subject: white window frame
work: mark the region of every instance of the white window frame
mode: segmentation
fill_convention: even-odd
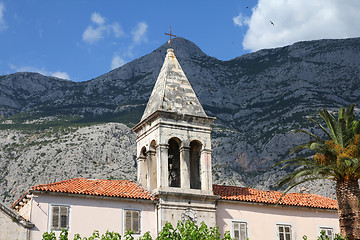
[[[294,240],[293,233],[293,228],[292,224],[288,223],[276,223],[275,228],[276,226],[276,239],[279,240],[280,240],[280,237],[279,226],[289,226],[290,228],[290,237],[291,239],[289,240]],[[286,240],[286,238],[283,239]]]
[[[320,236],[321,231],[324,230],[331,230],[332,232],[331,240],[333,240],[335,235],[334,234],[334,228],[330,226],[319,226],[318,231],[319,229],[318,233]],[[326,236],[328,236],[327,234]]]
[[[234,231],[235,229],[233,227],[233,223],[245,223],[246,225],[246,234],[245,239],[249,239],[249,237],[248,222],[246,220],[236,219],[232,219],[230,223],[230,230],[231,228],[230,234],[232,238],[235,238]]]
[[[126,227],[126,211],[135,211],[139,212],[139,232],[137,233],[133,233],[134,236],[137,236],[141,235],[142,229],[141,230],[142,226],[141,222],[142,216],[142,211],[140,209],[136,209],[126,208],[127,209],[123,209],[123,234],[125,234],[127,232]]]
[[[63,229],[70,230],[70,224],[71,206],[68,204],[50,203],[48,213],[49,211],[48,220],[48,231],[62,231]],[[52,227],[53,223],[53,207],[56,207],[54,206],[61,207],[66,207],[68,211],[67,214],[67,228],[54,228]],[[60,219],[59,219],[60,221],[62,220]]]

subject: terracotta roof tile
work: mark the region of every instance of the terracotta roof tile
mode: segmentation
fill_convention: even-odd
[[[220,195],[220,199],[225,200],[229,200],[238,201],[259,203],[270,204],[276,204],[278,200],[283,194],[283,193],[277,191],[261,190],[243,187],[229,186],[213,185],[213,190],[215,195]],[[281,200],[278,204],[283,205],[305,207],[315,208],[330,209],[337,209],[337,201],[323,196],[313,194],[305,193],[287,193]]]
[[[98,196],[124,198],[151,200],[157,200],[150,193],[139,185],[129,180],[102,180],[100,179],[94,180],[83,178],[76,178],[48,184],[43,184],[34,186],[15,202],[12,206],[13,209],[22,199],[30,191],[54,192],[63,193]],[[213,189],[214,195],[219,195],[221,200],[225,200],[257,203],[272,204],[276,204],[283,193],[277,191],[261,190],[243,187],[229,186],[213,185]],[[288,193],[283,197],[279,203],[281,205],[328,209],[337,209],[337,202],[335,200],[318,195],[305,193]]]
[[[155,200],[155,198],[151,196],[150,192],[147,191],[137,184],[131,181],[127,180],[104,180],[98,179],[94,180],[83,178],[76,178],[67,180],[48,184],[44,184],[33,186],[29,191],[33,191],[54,192],[87,195],[102,196],[110,197],[127,198],[138,199]]]

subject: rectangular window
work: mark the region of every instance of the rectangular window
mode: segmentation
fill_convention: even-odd
[[[51,214],[52,212],[51,219],[51,230],[57,230],[68,229],[69,215],[69,206],[57,205],[52,205],[51,208]]]
[[[320,227],[320,231],[319,233],[320,235],[322,231],[324,231],[325,235],[326,236],[330,239],[328,240],[333,240],[333,228],[327,227]]]
[[[292,232],[291,225],[278,224],[277,227],[279,240],[291,240],[292,238]]]
[[[125,210],[125,221],[124,228],[125,226],[124,232],[126,232],[129,230],[130,230],[135,234],[140,234],[140,211],[138,210]]]
[[[247,224],[246,222],[234,221],[232,223],[233,234],[233,238],[236,240],[246,240],[248,238],[247,229]]]

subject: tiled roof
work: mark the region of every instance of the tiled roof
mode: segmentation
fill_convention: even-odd
[[[54,192],[87,195],[102,196],[108,197],[129,198],[136,199],[155,200],[155,198],[151,196],[150,192],[147,191],[137,184],[131,181],[127,180],[104,180],[98,179],[94,180],[83,178],[74,178],[68,180],[47,184],[37,185],[32,187],[30,190],[31,191]]]
[[[30,192],[34,191],[62,193],[99,196],[136,199],[153,200],[157,200],[150,193],[134,182],[127,180],[104,180],[98,179],[94,180],[83,178],[76,178],[48,184],[43,184],[34,186],[12,205],[12,209]],[[228,200],[233,201],[255,203],[272,204],[276,204],[283,193],[277,191],[261,190],[243,187],[229,186],[213,185],[213,189],[214,195],[219,195],[221,200]],[[287,193],[278,204],[280,205],[327,209],[337,209],[337,201],[323,196],[305,193]]]
[[[220,200],[227,200],[247,202],[257,203],[272,204],[276,204],[279,199],[283,194],[283,193],[276,191],[261,190],[243,187],[213,185],[213,190],[215,195],[220,195]],[[293,206],[302,207],[319,208],[324,209],[337,209],[337,201],[323,196],[313,194],[305,193],[289,193],[284,195],[278,204],[281,205]]]

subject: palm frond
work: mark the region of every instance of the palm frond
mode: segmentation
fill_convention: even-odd
[[[307,143],[300,145],[297,146],[292,149],[289,154],[290,155],[297,151],[304,149],[310,149],[311,145],[312,144],[317,142],[315,141],[308,141]]]
[[[356,134],[360,134],[360,125],[359,121],[353,121],[352,126],[351,125],[353,133]]]
[[[353,122],[355,120],[355,116],[354,112],[355,104],[353,103],[354,104],[350,104],[348,108],[345,111],[344,118],[346,118],[346,121],[349,122]]]
[[[315,120],[311,118],[306,118],[309,120],[313,122],[320,127],[320,130],[321,128],[323,132],[327,135],[329,139],[332,139],[332,135],[330,134],[328,130],[326,130],[326,128],[321,124]]]
[[[325,122],[330,132],[331,137],[329,138],[332,139],[337,139],[337,135],[335,119],[325,108],[321,110],[319,110],[319,113],[322,118]]]
[[[305,177],[302,179],[298,181],[292,181],[289,185],[289,183],[285,178],[282,180],[277,182],[278,185],[276,185],[280,188],[286,185],[288,185],[288,186],[284,192],[284,194],[285,194],[295,187],[301,184],[309,181],[325,179],[332,179],[327,176],[308,176],[310,177]]]
[[[354,109],[356,105],[352,104],[345,109],[342,106],[339,110],[337,119],[325,109],[319,110],[320,117],[325,121],[326,127],[322,125],[317,121],[311,118],[308,119],[313,122],[326,134],[327,138],[324,139],[312,133],[305,130],[299,130],[295,133],[304,133],[313,138],[310,141],[294,147],[290,152],[291,154],[304,149],[308,149],[316,154],[311,157],[296,157],[278,162],[276,165],[281,165],[281,169],[290,167],[295,168],[292,172],[281,178],[277,183],[278,187],[288,186],[286,192],[298,185],[308,181],[319,179],[332,179],[336,181],[347,179],[354,179],[358,180],[360,177],[360,147],[359,143],[360,127],[360,122],[355,119]]]

